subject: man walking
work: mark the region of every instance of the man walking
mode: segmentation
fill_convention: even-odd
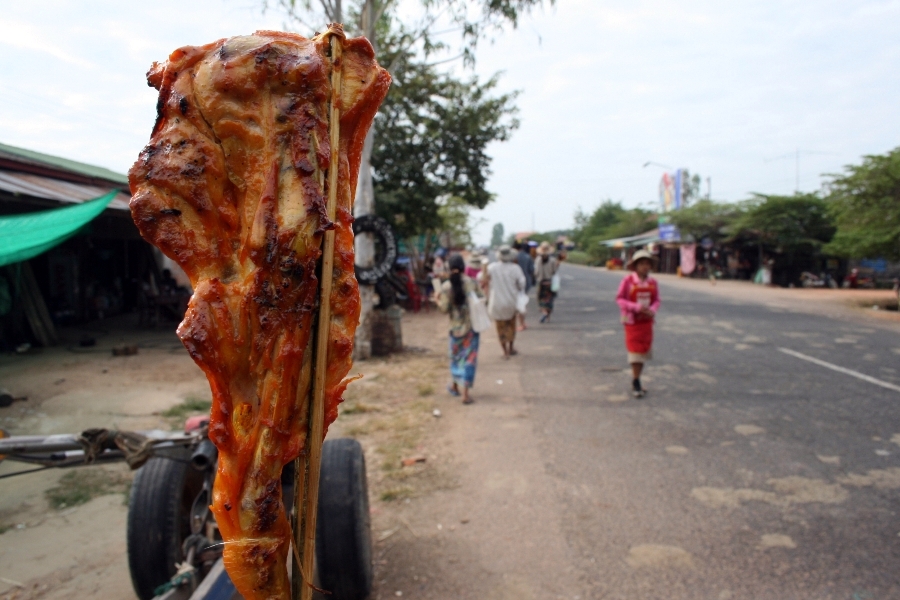
[[[507,245],[499,247],[498,254],[500,260],[489,265],[485,274],[485,280],[488,287],[488,311],[491,318],[495,320],[499,339],[502,347],[505,360],[517,353],[514,348],[514,343],[516,332],[517,299],[519,294],[525,290],[526,282],[525,274],[515,260],[514,251]]]
[[[534,261],[530,254],[527,241],[516,242],[513,247],[517,251],[516,258],[516,262],[521,268],[525,275],[526,280],[524,292],[527,295],[534,284]],[[522,331],[527,328],[525,321],[526,316],[525,311],[518,313],[519,323],[518,331]]]

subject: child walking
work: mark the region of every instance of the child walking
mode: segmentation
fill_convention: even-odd
[[[647,392],[641,386],[640,378],[643,368],[644,362],[652,358],[653,322],[660,305],[660,301],[657,282],[649,274],[655,262],[655,257],[644,249],[634,254],[626,267],[634,272],[627,275],[620,284],[616,299],[620,309],[625,331],[625,342],[633,377],[632,387],[634,398],[643,398]]]

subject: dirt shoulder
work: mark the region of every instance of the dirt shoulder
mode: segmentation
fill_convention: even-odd
[[[520,383],[520,368],[515,360],[503,361],[494,331],[482,334],[473,406],[464,406],[444,390],[448,380],[446,316],[433,313],[404,316],[405,343],[420,348],[413,356],[395,356],[385,363],[406,363],[407,379],[379,386],[384,374],[368,385],[357,385],[346,405],[363,402],[386,407],[384,417],[373,417],[360,427],[353,415],[343,415],[338,422],[344,432],[357,435],[367,450],[376,562],[375,599],[399,598],[522,599],[577,597],[580,591],[558,587],[573,564],[556,518],[548,518],[546,507],[554,505],[555,482],[546,473]],[[403,428],[376,426],[380,419],[395,420],[406,410],[419,414],[417,435],[404,439]],[[395,458],[406,455],[425,457],[425,462],[401,468]],[[378,372],[384,367],[376,361],[363,367]],[[434,409],[439,409],[441,417],[432,417]],[[422,389],[433,389],[433,393],[422,395]]]
[[[11,435],[73,433],[91,427],[132,430],[171,429],[183,421],[183,406],[202,405],[211,396],[204,376],[187,355],[171,328],[164,330],[138,330],[128,320],[112,321],[92,329],[62,330],[62,344],[29,354],[0,356],[0,385],[25,400],[0,409],[0,426]],[[125,552],[126,497],[133,473],[123,464],[42,471],[0,480],[0,592],[0,598],[12,600],[103,597],[113,600],[133,600]],[[28,469],[28,465],[6,461],[0,463],[0,475]],[[125,345],[138,347],[137,355],[113,356],[112,348]],[[91,338],[95,345],[83,347],[78,343]]]

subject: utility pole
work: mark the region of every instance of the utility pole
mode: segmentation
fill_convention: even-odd
[[[795,193],[800,193],[800,158],[801,154],[812,155],[832,155],[836,153],[832,152],[828,152],[808,150],[803,150],[798,147],[795,152],[763,160],[767,163],[778,160],[787,159],[793,157],[795,160]]]
[[[708,187],[707,198],[708,201],[711,200],[711,177],[709,176],[706,178]]]
[[[358,217],[375,213],[374,189],[371,165],[371,158],[374,142],[374,123],[364,140],[354,206],[354,216]],[[360,322],[355,334],[354,359],[363,360],[371,357],[372,351],[372,314],[375,291],[373,285],[360,285]],[[370,267],[374,265],[375,256],[374,239],[371,233],[363,233],[355,238],[355,263],[361,267]],[[362,13],[362,27],[364,36],[368,39],[377,53],[377,44],[375,28],[375,0],[366,0]]]

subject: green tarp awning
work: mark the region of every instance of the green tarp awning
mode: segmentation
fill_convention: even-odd
[[[113,190],[102,197],[72,206],[25,214],[0,217],[0,266],[27,260],[48,250],[69,238],[103,211],[119,191]]]

